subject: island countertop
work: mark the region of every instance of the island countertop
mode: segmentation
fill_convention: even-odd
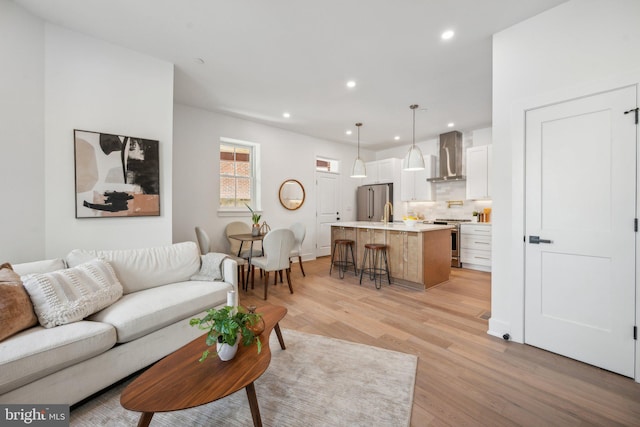
[[[390,230],[412,232],[420,232],[418,233],[455,228],[451,225],[422,224],[420,221],[413,226],[408,226],[401,222],[386,223],[380,222],[358,221],[347,221],[343,222],[330,223],[331,226],[344,227],[364,228],[371,229]]]

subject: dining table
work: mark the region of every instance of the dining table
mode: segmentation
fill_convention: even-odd
[[[248,258],[247,257],[248,265],[247,278],[246,283],[243,283],[243,290],[247,290],[248,286],[248,281],[249,275],[252,271],[251,259],[253,255],[253,249],[255,241],[262,241],[266,235],[262,234],[254,235],[250,233],[239,234],[229,235],[228,237],[235,240],[239,240],[241,243],[238,252],[237,256],[240,257],[242,252],[244,243],[249,241],[250,247]],[[252,285],[253,288],[253,282]]]

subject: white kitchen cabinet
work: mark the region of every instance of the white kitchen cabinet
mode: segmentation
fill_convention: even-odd
[[[389,158],[375,161],[367,162],[366,167],[367,176],[362,179],[362,184],[393,183],[399,183],[400,159],[394,158]]]
[[[466,149],[466,198],[469,200],[486,199],[490,199],[491,195],[491,190],[490,186],[491,178],[491,167],[492,145],[484,145]]]
[[[424,156],[425,169],[417,171],[401,171],[401,181],[400,185],[401,195],[401,201],[405,202],[418,201],[432,201],[434,198],[433,183],[427,181],[428,178],[432,178],[436,168],[436,160],[435,156],[429,155]]]
[[[462,267],[472,269],[486,271],[491,271],[491,223],[475,223],[465,224],[460,225],[460,260]]]

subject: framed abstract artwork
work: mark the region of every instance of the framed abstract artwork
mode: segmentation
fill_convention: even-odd
[[[159,141],[126,136],[79,130],[74,130],[75,178],[75,207],[76,218],[160,216],[159,161]]]

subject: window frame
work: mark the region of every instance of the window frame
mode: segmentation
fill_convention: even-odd
[[[223,207],[220,203],[221,198],[220,187],[221,178],[222,178],[220,158],[221,148],[224,145],[238,147],[250,150],[250,160],[251,178],[250,180],[252,201],[256,204],[251,208],[258,213],[262,213],[261,198],[261,184],[260,145],[256,143],[247,141],[224,137],[220,137],[217,153],[218,157],[218,216],[244,216],[251,217],[251,212],[245,207]]]

